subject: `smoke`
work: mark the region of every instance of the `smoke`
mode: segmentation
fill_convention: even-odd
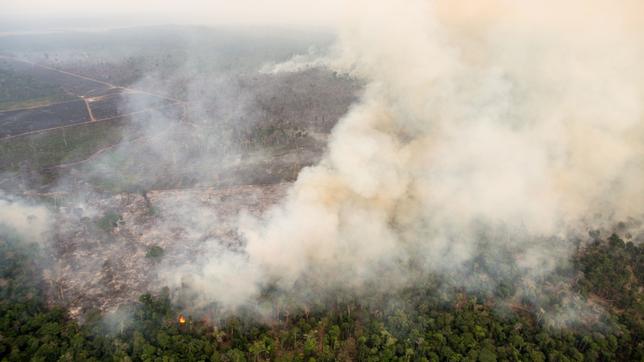
[[[410,0],[403,3],[388,0],[376,2],[355,1],[345,5],[337,40],[328,50],[326,36],[275,36],[258,31],[237,38],[225,33],[209,51],[210,32],[191,32],[176,57],[159,54],[145,62],[161,64],[155,72],[128,86],[139,91],[124,91],[119,114],[130,119],[122,140],[59,179],[56,191],[71,193],[59,208],[58,231],[62,284],[72,285],[60,299],[101,298],[100,309],[126,302],[145,288],[173,286],[177,301],[199,306],[213,302],[228,310],[259,304],[266,295],[275,292],[297,305],[342,296],[390,295],[438,276],[446,293],[455,289],[503,295],[510,304],[527,300],[547,310],[552,294],[560,299],[558,310],[548,311],[552,320],[588,319],[593,315],[584,300],[553,272],[565,268],[589,229],[610,229],[623,220],[624,228],[641,228],[644,166],[643,88],[641,6],[634,1],[519,2],[484,0],[479,2]],[[16,198],[0,195],[0,226],[28,239],[40,238],[52,226],[47,209]],[[240,184],[263,185],[291,180],[298,176],[281,202],[266,212],[259,212],[282,193],[220,192],[220,187]],[[162,261],[145,257],[151,245],[164,248]],[[81,63],[76,52],[62,53],[63,62]],[[301,53],[311,41],[317,46],[288,60],[294,49]],[[358,100],[352,96],[357,84],[363,86]],[[327,138],[327,133],[341,113],[342,118]],[[242,205],[248,205],[248,211],[235,215]],[[176,51],[170,41],[167,55]],[[172,191],[188,187],[196,192]]]
[[[51,236],[47,234],[51,231],[53,224],[53,219],[48,209],[44,206],[32,203],[14,196],[7,195],[0,191],[0,237],[9,235],[15,237],[22,241],[31,242],[43,243]]]
[[[283,64],[264,67],[265,72],[298,71],[321,65],[366,83],[363,94],[332,132],[324,158],[316,165],[302,170],[284,201],[260,217],[242,216],[238,227],[245,242],[239,251],[222,250],[215,241],[209,253],[191,266],[190,280],[182,279],[183,286],[190,285],[204,298],[233,308],[253,301],[270,285],[293,294],[323,293],[340,288],[360,294],[370,288],[390,291],[414,283],[420,276],[445,275],[453,286],[476,290],[496,290],[502,282],[516,286],[515,296],[538,295],[535,289],[559,266],[564,265],[577,246],[571,241],[595,225],[609,225],[642,214],[644,155],[642,43],[641,30],[632,15],[635,3],[599,1],[569,3],[489,1],[473,9],[461,2],[438,3],[416,0],[351,3],[337,43],[329,54],[319,59],[301,55]]]

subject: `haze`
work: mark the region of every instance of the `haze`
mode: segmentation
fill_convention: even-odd
[[[220,0],[0,1],[0,361],[126,360],[273,361],[644,361],[644,18],[642,0],[329,0]]]
[[[41,0],[16,1],[12,0],[0,0],[0,13],[9,18],[40,18],[49,19],[78,17],[138,17],[138,26],[142,23],[169,23],[210,25],[214,24],[273,25],[329,25],[337,18],[339,1],[335,0],[322,2],[310,0],[299,1],[293,0],[276,0],[272,1],[246,0],[232,2],[221,0],[210,1],[202,0],[173,1],[165,0],[158,1],[152,0],[131,1],[119,0],[104,2],[92,2],[77,0],[66,0],[54,2]]]

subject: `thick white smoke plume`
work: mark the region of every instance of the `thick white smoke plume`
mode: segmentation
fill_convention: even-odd
[[[573,1],[569,2],[483,1],[467,8],[459,1],[438,3],[416,0],[364,2],[350,7],[334,51],[323,59],[300,58],[273,68],[280,71],[307,69],[299,60],[328,67],[366,82],[364,94],[333,131],[326,156],[318,165],[303,170],[284,201],[261,218],[241,217],[240,230],[246,244],[236,253],[215,247],[190,279],[205,298],[233,307],[252,301],[267,284],[290,292],[304,285],[317,292],[338,288],[358,291],[368,285],[388,289],[404,285],[429,272],[450,275],[455,286],[486,289],[507,278],[522,285],[553,270],[575,250],[570,235],[587,232],[588,228],[642,216],[644,203],[643,46],[641,27],[632,15],[642,8],[635,3],[616,1]],[[487,275],[478,275],[468,267],[479,257],[488,264]],[[178,284],[183,276],[172,270],[170,279]],[[505,254],[511,255],[514,270],[506,263]]]

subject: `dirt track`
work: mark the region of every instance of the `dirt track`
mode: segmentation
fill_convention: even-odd
[[[62,119],[57,123],[68,123],[54,127],[47,127],[25,131],[0,137],[0,140],[5,140],[22,136],[30,135],[94,122],[107,121],[122,118],[141,113],[150,111],[152,109],[145,109],[140,111],[136,111],[111,117],[96,118],[92,109],[91,101],[101,100],[102,96],[91,96],[82,94],[78,96],[84,103],[87,121],[78,122],[78,120],[66,120]],[[115,89],[133,94],[142,94],[157,98],[169,103],[163,106],[172,105],[180,106],[185,108],[186,104],[184,101],[148,92],[143,90],[120,86],[109,83],[78,74],[21,59],[0,55],[0,59],[23,63],[53,72],[102,85],[108,87],[107,93],[112,93],[109,91]],[[0,115],[5,114],[20,120],[20,123],[27,123],[30,128],[38,127],[43,122],[31,121],[30,114],[39,114],[47,111],[47,108],[65,106],[79,101],[78,100],[68,101],[55,103],[44,106],[13,109],[10,111],[0,112]],[[12,119],[7,119],[6,122],[16,122]],[[0,117],[0,125],[2,122],[2,117]],[[30,123],[38,123],[33,125]]]
[[[0,139],[0,141],[36,134],[52,131],[54,130],[80,126],[88,124],[100,122],[111,121],[119,119],[123,119],[134,115],[141,114],[155,110],[151,108],[120,115],[101,119],[96,119],[83,122],[75,123],[67,125],[59,126],[30,131],[14,135],[7,136]]]
[[[107,82],[102,81],[78,74],[62,70],[48,66],[21,59],[16,58],[7,56],[0,55],[1,59],[25,63],[33,66],[52,71],[62,74],[104,85],[110,88],[122,89],[128,91],[147,94],[156,97],[180,103],[184,101],[156,94],[151,93],[143,90],[135,89],[122,86],[115,85]]]

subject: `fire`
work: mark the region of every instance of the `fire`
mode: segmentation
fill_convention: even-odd
[[[178,322],[180,325],[184,325],[186,322],[186,318],[182,315],[184,314],[180,314],[178,318]]]

